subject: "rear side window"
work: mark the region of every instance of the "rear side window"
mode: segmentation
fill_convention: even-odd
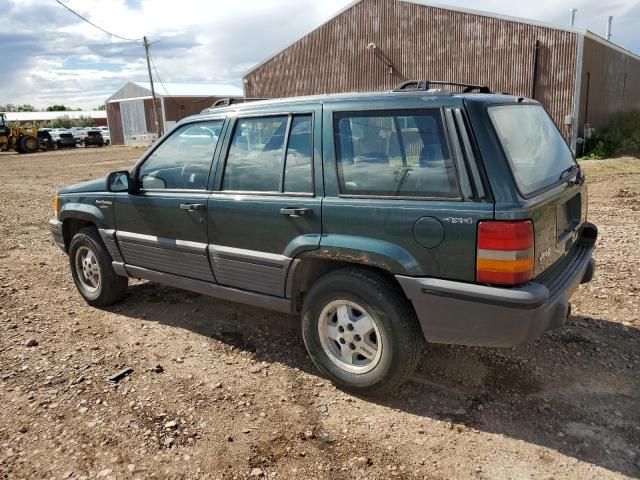
[[[312,115],[284,115],[283,116],[263,117],[238,119],[229,149],[223,179],[222,190],[254,192],[285,193],[313,193],[312,152]]]
[[[459,197],[456,172],[447,144],[439,110],[400,111],[342,112],[334,115],[334,128],[338,173],[341,193],[355,195],[413,197],[440,197],[455,198]]]
[[[526,196],[558,182],[563,171],[576,164],[571,151],[552,120],[541,105],[504,105],[489,107],[488,112],[512,169],[517,184],[521,193]]]

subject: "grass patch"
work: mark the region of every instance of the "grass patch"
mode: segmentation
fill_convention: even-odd
[[[586,140],[584,154],[584,158],[589,159],[603,159],[612,157],[625,155],[636,156],[640,155],[640,111],[633,111],[629,112],[621,113],[615,115],[607,126],[595,132],[592,137]]]

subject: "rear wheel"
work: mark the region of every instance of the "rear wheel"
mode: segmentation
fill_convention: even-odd
[[[116,274],[112,266],[112,259],[105,247],[97,231],[93,228],[83,228],[73,237],[69,249],[69,258],[73,279],[79,292],[90,305],[99,306],[107,306],[116,303],[125,297],[128,285],[128,278]]]
[[[23,153],[33,153],[37,152],[39,147],[39,143],[36,137],[29,135],[25,135],[19,140],[20,148]]]
[[[305,297],[302,313],[303,338],[311,359],[320,371],[339,387],[352,392],[369,395],[383,395],[395,389],[409,377],[418,363],[424,342],[420,328],[411,306],[398,286],[377,272],[356,268],[347,268],[334,271],[320,278]]]

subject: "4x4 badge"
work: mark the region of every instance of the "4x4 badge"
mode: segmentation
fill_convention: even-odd
[[[101,206],[110,206],[112,205],[112,201],[104,200],[97,200],[95,201],[96,205]]]

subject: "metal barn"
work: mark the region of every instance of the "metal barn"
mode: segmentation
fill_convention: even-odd
[[[544,104],[575,151],[579,152],[586,126],[602,127],[615,112],[640,108],[640,56],[633,53],[591,32],[478,11],[425,4],[416,0],[357,0],[330,20],[283,50],[254,67],[243,76],[245,97],[276,97],[354,91],[387,90],[408,79],[444,80],[487,85],[494,90],[535,98]]]
[[[157,138],[157,132],[155,112],[150,84],[146,82],[129,82],[106,100],[106,109],[112,144],[119,145],[133,145],[138,144],[147,145]],[[209,107],[216,101],[222,98],[239,98],[243,96],[241,88],[229,85],[208,84],[164,83],[155,85],[159,127],[161,131],[165,131],[178,121],[190,115],[196,114]]]

